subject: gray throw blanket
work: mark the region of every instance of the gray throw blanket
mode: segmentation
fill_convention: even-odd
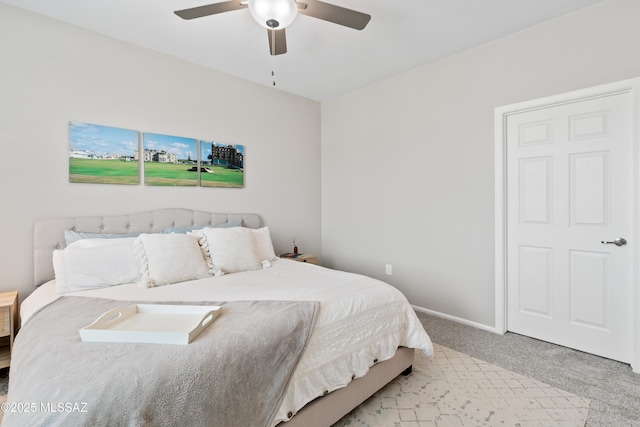
[[[107,310],[137,303],[96,298],[64,296],[35,314],[18,333],[13,352],[8,395],[9,412],[5,413],[2,426],[235,426],[247,427],[270,425],[280,405],[289,380],[313,330],[319,307],[319,302],[268,301],[215,303],[223,306],[221,315],[188,345],[81,342],[78,330],[92,322]],[[196,303],[185,304],[215,304],[210,302]]]

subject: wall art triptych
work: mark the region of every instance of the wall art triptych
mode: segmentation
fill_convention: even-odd
[[[192,186],[242,188],[244,184],[244,146],[234,145],[177,136],[166,135],[78,122],[69,122],[69,181],[73,183],[126,184],[136,185],[140,183],[141,170],[145,186]]]

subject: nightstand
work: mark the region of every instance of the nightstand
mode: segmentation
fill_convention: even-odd
[[[312,264],[317,264],[317,257],[316,255],[308,254],[300,254],[296,257],[294,258],[290,256],[284,256],[287,255],[293,255],[291,254],[284,254],[279,257],[283,258],[293,260],[293,261],[304,262]]]
[[[15,334],[18,324],[18,291],[13,291],[9,292],[0,293],[0,368],[10,367],[11,353]]]

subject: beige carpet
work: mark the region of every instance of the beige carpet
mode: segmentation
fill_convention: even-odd
[[[493,426],[537,427],[583,427],[586,421],[589,404],[588,400],[441,346],[435,345],[435,357],[431,361],[417,351],[412,375],[399,377],[338,422],[333,427],[356,426],[407,427]]]

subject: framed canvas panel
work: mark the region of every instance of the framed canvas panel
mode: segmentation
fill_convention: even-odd
[[[190,138],[144,132],[143,137],[143,148],[141,156],[144,163],[144,184],[152,186],[198,186],[198,140]]]
[[[200,185],[204,187],[216,187],[239,188],[244,187],[244,146],[219,143],[210,141],[200,141],[200,163],[201,167],[200,178]]]
[[[139,145],[139,131],[72,121],[69,124],[69,182],[76,183],[121,184],[139,184],[139,164],[136,157]]]

